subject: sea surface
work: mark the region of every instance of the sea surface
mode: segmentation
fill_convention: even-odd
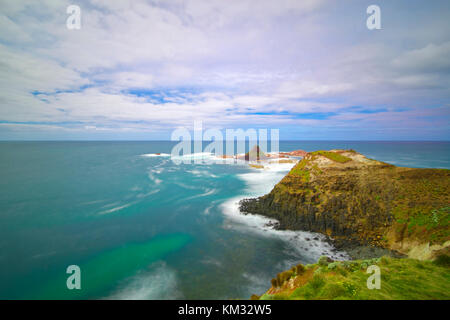
[[[168,156],[175,142],[0,142],[0,299],[230,299],[249,298],[252,293],[261,294],[270,287],[270,280],[279,272],[299,263],[313,263],[323,254],[329,254],[338,259],[346,259],[346,253],[336,251],[319,235],[306,232],[276,231],[267,226],[267,218],[239,214],[236,204],[241,198],[264,195],[289,171],[291,164],[274,165],[265,170],[251,168],[246,164],[176,164]],[[392,142],[282,141],[279,151],[352,148],[372,158],[401,166],[424,168],[450,168],[450,142]],[[68,290],[66,284],[68,265],[78,265],[81,270],[81,290]]]

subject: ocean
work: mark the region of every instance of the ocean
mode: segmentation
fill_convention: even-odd
[[[347,254],[335,250],[318,235],[307,232],[277,231],[267,226],[268,219],[258,216],[242,215],[238,212],[237,203],[242,198],[264,195],[290,170],[290,164],[275,165],[266,170],[252,168],[245,164],[175,164],[168,156],[175,142],[152,141],[148,142],[0,142],[0,299],[247,299],[252,294],[261,294],[270,287],[270,280],[279,272],[299,263],[314,263],[323,253],[344,260]],[[332,149],[337,148],[354,149],[371,158],[402,166],[422,168],[450,168],[450,142],[281,141],[279,151]],[[81,290],[68,290],[66,284],[68,265],[78,265],[81,270]]]

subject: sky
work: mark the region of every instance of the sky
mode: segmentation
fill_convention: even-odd
[[[202,121],[204,129],[280,129],[280,140],[450,140],[450,1],[312,0],[111,0],[71,1],[0,0],[0,140],[168,140],[175,129],[186,127],[191,131],[195,121]],[[381,30],[369,30],[366,25],[368,5],[379,5],[381,14]],[[70,15],[66,11],[71,4],[81,8],[81,29],[67,29],[66,22]]]

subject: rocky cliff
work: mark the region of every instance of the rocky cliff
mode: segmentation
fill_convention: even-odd
[[[400,252],[419,259],[431,259],[438,254],[447,252],[450,244],[450,171],[438,169],[419,169],[398,167],[368,158],[352,150],[332,150],[308,153],[273,189],[269,194],[256,199],[246,199],[240,202],[240,208],[243,213],[258,214],[277,219],[280,223],[279,228],[284,229],[306,230],[323,233],[332,238],[338,247],[351,248],[356,245],[364,247],[383,248]]]

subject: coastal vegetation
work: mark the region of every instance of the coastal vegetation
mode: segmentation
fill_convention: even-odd
[[[255,199],[241,200],[240,209],[245,214],[259,214],[279,220],[279,229],[302,230],[317,232],[327,235],[337,248],[347,251],[353,260],[346,262],[331,262],[325,266],[318,264],[301,267],[297,266],[280,274],[272,280],[272,288],[260,298],[267,299],[448,299],[450,283],[449,261],[450,235],[450,171],[445,169],[423,169],[399,167],[368,158],[353,150],[321,150],[306,154],[274,188],[269,194]],[[371,263],[381,267],[383,285],[381,290],[368,290],[366,284],[366,269]]]
[[[331,262],[324,259],[315,264],[295,268],[278,274],[277,278],[272,279],[272,287],[261,296],[252,295],[252,299],[273,300],[277,299],[288,300],[333,299],[332,300],[403,299],[425,300],[434,299],[450,299],[450,293],[448,289],[450,284],[450,275],[448,263],[441,263],[442,258],[435,261],[423,261],[412,259],[402,259],[387,257],[382,257],[375,259]],[[368,289],[367,284],[368,275],[367,268],[371,265],[376,265],[380,267],[381,273],[381,284],[380,289]]]
[[[325,157],[333,161],[341,163],[345,163],[351,161],[352,159],[348,157],[344,156],[339,152],[333,152],[320,150],[318,151],[312,152],[311,155],[314,158],[315,155],[320,155]]]
[[[308,153],[273,189],[269,194],[255,199],[246,199],[241,201],[240,208],[243,213],[258,214],[278,219],[280,229],[303,230],[319,232],[331,237],[338,248],[346,249],[368,247],[378,256],[389,251],[421,259],[430,259],[441,253],[446,252],[450,244],[450,194],[450,171],[443,169],[422,169],[398,167],[368,158],[353,150],[334,150]],[[365,258],[355,253],[353,258]],[[376,248],[388,249],[382,252]]]

